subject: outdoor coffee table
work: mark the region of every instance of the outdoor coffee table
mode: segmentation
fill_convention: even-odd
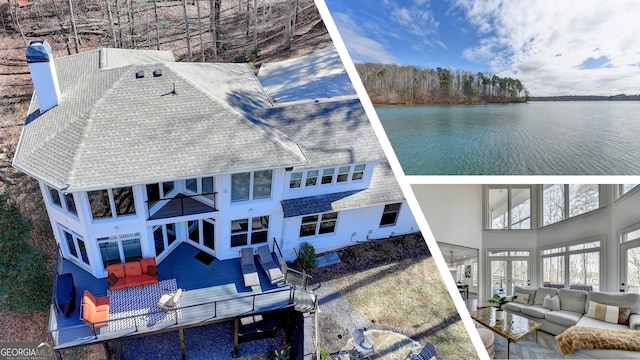
[[[472,318],[479,323],[506,339],[508,343],[507,352],[508,359],[510,354],[510,343],[517,343],[532,333],[536,333],[536,343],[537,341],[537,331],[541,326],[542,324],[528,319],[522,316],[506,312],[504,320],[496,320],[495,315],[495,308],[491,307],[479,309],[470,313]]]

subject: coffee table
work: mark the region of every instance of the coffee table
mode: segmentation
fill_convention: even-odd
[[[510,343],[517,343],[532,333],[536,333],[536,343],[537,341],[537,331],[541,326],[542,324],[518,315],[506,312],[504,320],[496,320],[495,313],[496,308],[492,307],[485,308],[481,308],[470,313],[472,318],[479,323],[506,339],[508,343],[507,353],[508,359],[510,355]]]

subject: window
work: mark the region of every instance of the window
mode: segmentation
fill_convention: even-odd
[[[60,196],[59,191],[55,189],[48,186],[47,185],[50,194],[51,202],[59,207],[62,208],[62,204]]]
[[[494,187],[492,186],[488,188],[487,203],[489,222],[486,228],[491,229],[507,230],[512,229],[531,229],[531,188],[528,186],[524,187],[520,186]]]
[[[473,262],[472,271],[472,285],[474,286],[478,286],[478,262],[476,261],[477,262]]]
[[[637,224],[621,232],[621,247],[620,245],[621,259],[620,264],[621,278],[620,291],[636,293],[640,293],[640,228]]]
[[[305,184],[307,187],[311,186],[315,186],[317,183],[318,170],[309,170],[311,171],[307,171],[306,181]]]
[[[301,186],[302,172],[293,172],[295,173],[291,173],[290,185],[289,187],[293,189],[294,188],[300,188]]]
[[[75,201],[72,193],[66,193],[64,194],[65,204],[67,208],[67,211],[75,215],[77,215],[77,211]]]
[[[197,220],[187,221],[188,239],[199,245],[203,246],[214,251],[215,247],[215,219],[201,219]]]
[[[244,246],[248,245],[248,236],[249,232],[248,225],[248,219],[242,219],[238,220],[233,220],[231,223],[231,247]]]
[[[333,233],[335,232],[336,223],[338,215],[338,212],[327,213],[307,216],[302,217],[301,227],[300,232],[300,237],[310,236]]]
[[[104,190],[90,191],[87,193],[94,221],[95,220],[100,219],[111,218],[120,216],[135,215],[136,211],[133,191],[131,187],[124,187],[118,188]]]
[[[530,250],[489,250],[488,255],[488,268],[490,272],[490,277],[491,281],[488,285],[491,294],[513,295],[515,286],[528,286],[530,283],[530,278],[531,267],[529,266],[531,255]]]
[[[395,225],[397,220],[401,205],[401,203],[396,203],[390,204],[385,205],[381,219],[380,226],[390,226]]]
[[[620,184],[618,185],[617,186],[617,198],[619,198],[623,196],[633,190],[638,184]]]
[[[50,199],[51,203],[64,210],[72,214],[77,216],[77,211],[75,201],[72,193],[64,193],[47,185],[48,193],[49,191]]]
[[[335,171],[335,169],[334,168],[330,168],[328,169],[324,169],[323,172],[322,181],[321,179],[321,184],[329,184],[333,182],[333,175]]]
[[[63,236],[70,255],[71,257],[84,263],[85,264],[89,265],[89,261],[85,244],[84,240],[78,235],[66,229],[62,229]]]
[[[89,200],[93,218],[94,220],[96,219],[111,218],[112,216],[111,207],[109,198],[109,194],[107,190],[99,190],[97,191],[91,191],[87,193]]]
[[[545,286],[561,287],[582,286],[592,286],[594,291],[599,291],[600,253],[600,241],[596,240],[541,250],[543,277],[543,282]]]
[[[176,223],[169,223],[167,224],[158,225],[153,228],[153,234],[155,249],[156,256],[163,254],[166,248],[173,244],[177,238],[176,233]]]
[[[116,188],[112,189],[113,199],[115,207],[115,213],[119,216],[135,214],[135,206],[132,187],[125,187],[121,188]]]
[[[640,240],[640,228],[635,230],[623,233],[622,236],[622,242],[629,242],[637,240]]]
[[[351,176],[352,181],[362,180],[364,176],[364,172],[366,167],[366,164],[355,165],[354,171],[352,174],[352,178]]]
[[[320,177],[320,185],[336,184],[360,181],[363,179],[366,166],[366,163],[353,166],[344,166],[310,170],[294,172],[292,172],[290,176],[289,189],[296,189],[304,187],[313,187],[318,185],[318,177]]]
[[[264,170],[262,171],[258,171],[254,173],[253,194],[252,194],[254,199],[271,198],[272,174],[272,170]]]
[[[542,225],[545,226],[598,209],[600,207],[599,188],[598,184],[555,184],[553,185],[543,185],[542,208]]]
[[[153,207],[158,201],[166,199],[170,197],[172,192],[175,188],[175,182],[164,182],[160,184],[147,184],[146,186],[148,205],[149,207]]]
[[[214,200],[214,177],[204,177],[202,178],[197,178],[189,179],[185,180],[185,189],[190,192],[194,194],[198,194],[202,195],[211,200]]]
[[[338,169],[338,175],[335,181],[339,183],[348,181],[348,178],[350,170],[350,166],[343,166]]]
[[[268,239],[269,220],[269,216],[262,216],[260,217],[256,217],[244,219],[234,220],[231,223],[231,247],[244,246],[251,244],[255,244],[266,243]],[[249,224],[251,224],[251,229],[249,229]]]
[[[464,283],[465,281],[464,274],[465,270],[465,266],[464,264],[460,264],[456,266],[456,281],[459,283]]]
[[[131,234],[127,234],[102,238],[97,239],[102,259],[104,269],[110,264],[117,263],[123,263],[129,261],[141,260],[142,254],[140,242],[140,233],[133,233]]]
[[[185,180],[185,188],[190,191],[196,193],[198,192],[197,185],[197,179],[193,178],[194,179],[189,179]]]
[[[250,173],[250,172],[234,174],[232,176],[232,202],[248,201],[254,199],[271,198],[272,176],[272,170],[264,170]]]

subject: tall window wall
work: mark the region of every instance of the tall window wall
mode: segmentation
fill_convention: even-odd
[[[549,248],[541,250],[543,285],[546,286],[582,289],[589,289],[595,291],[599,291],[600,287],[601,249],[601,240],[593,240]]]
[[[531,186],[491,186],[488,188],[487,211],[489,219],[488,220],[487,229],[496,229],[500,230],[517,229],[531,229],[531,216],[532,212],[531,195]]]
[[[541,225],[544,226],[556,223],[560,221],[598,209],[600,206],[600,197],[599,186],[596,184],[552,184],[542,186],[542,218]]]

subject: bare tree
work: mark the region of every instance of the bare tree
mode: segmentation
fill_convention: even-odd
[[[220,15],[221,7],[221,0],[210,0],[210,28],[212,36],[213,42],[212,51],[213,49],[213,55],[214,61],[218,61],[218,41],[219,33],[218,31]]]
[[[111,9],[110,2],[109,0],[105,0],[105,4],[108,18],[108,24],[109,30],[112,40],[113,45],[116,49],[118,47],[118,43],[114,26],[113,19],[113,15]]]
[[[121,14],[121,10],[120,1],[122,0],[116,0],[116,12],[118,27],[118,32],[120,48],[124,48],[124,46],[122,34],[122,29]]]
[[[188,59],[191,63],[192,59],[192,51],[190,39],[189,22],[187,11],[187,0],[183,0],[184,21],[187,45],[188,55]]]
[[[197,17],[198,27],[198,33],[200,45],[201,53],[201,61],[205,63],[205,55],[203,39],[202,34],[202,28],[200,10],[200,0],[195,0],[196,4]]]
[[[129,47],[133,49],[137,48],[136,47],[135,30],[134,16],[133,9],[132,11],[133,5],[132,0],[128,0],[127,13],[128,20],[129,26],[129,37],[130,35],[129,43]]]
[[[79,53],[79,49],[80,45],[78,35],[75,19],[73,7],[72,2],[72,0],[68,0],[68,4],[69,8],[71,25],[74,36],[74,41],[75,49],[76,53]]]
[[[292,31],[291,24],[292,16],[291,11],[292,13],[292,1],[294,0],[287,0],[286,9],[285,21],[284,38],[284,49],[289,49],[291,46],[291,37]]]

